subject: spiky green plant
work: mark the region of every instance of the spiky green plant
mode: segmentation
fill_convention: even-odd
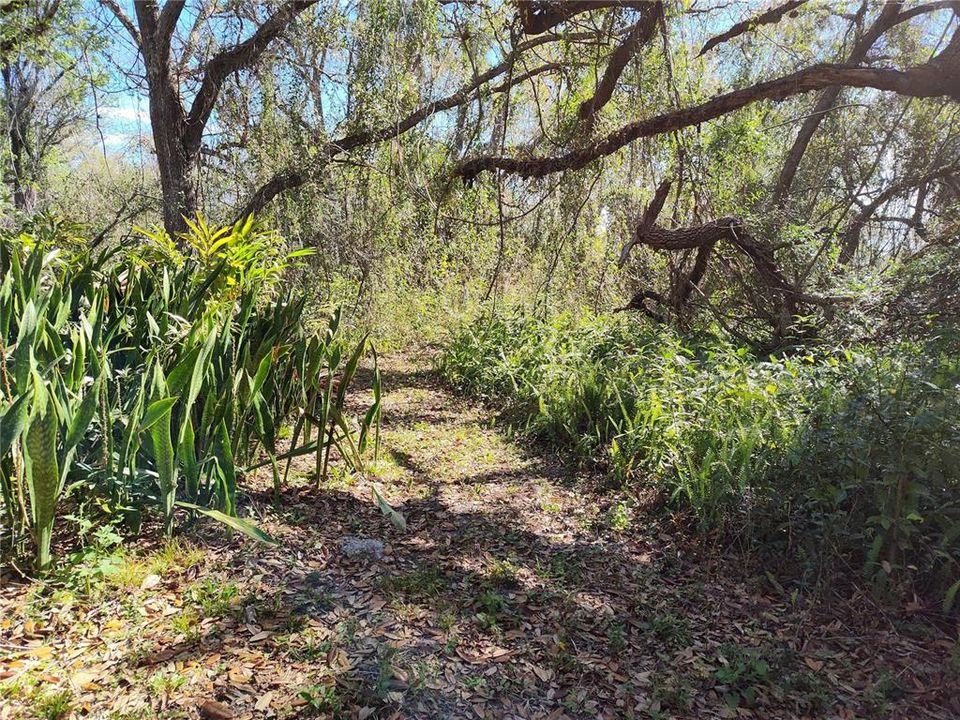
[[[321,437],[305,446],[294,445],[285,455],[315,452],[325,469],[336,446],[347,465],[358,468],[364,460],[354,434],[376,433],[379,409],[350,421],[346,408],[349,390],[367,344],[365,339],[347,352],[341,339],[339,310],[325,328],[315,330],[303,322],[308,297],[282,288],[283,272],[307,253],[284,253],[279,237],[249,220],[224,228],[211,227],[200,216],[175,240],[158,231],[144,234],[144,243],[93,255],[75,240],[63,242],[64,228],[55,222],[41,223],[22,233],[0,235],[0,486],[5,513],[4,534],[16,550],[31,533],[38,551],[38,566],[47,567],[57,502],[65,490],[79,486],[101,495],[133,521],[144,511],[159,511],[167,534],[174,532],[177,507],[206,514],[263,541],[267,536],[236,516],[239,470],[256,467],[264,453],[272,465],[279,496],[278,430],[291,417],[302,419],[319,410],[325,418]]]

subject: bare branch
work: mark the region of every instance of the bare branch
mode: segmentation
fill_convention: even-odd
[[[827,89],[821,94],[811,114],[803,123],[785,160],[773,192],[771,201],[774,206],[780,204],[789,194],[801,161],[813,137],[827,113],[835,105],[841,90],[840,85]],[[944,3],[934,2],[919,6],[903,12],[899,12],[901,5],[895,2],[886,4],[875,22],[853,47],[846,60],[847,64],[858,65],[863,62],[875,42],[892,27],[920,14],[946,8],[960,9],[960,2],[953,1]]]
[[[502,62],[477,76],[452,94],[422,106],[396,122],[379,128],[361,131],[327,143],[309,167],[291,169],[276,175],[256,191],[238,216],[243,217],[261,210],[278,195],[309,183],[324,169],[334,157],[359,147],[379,142],[399,136],[437,113],[457,107],[475,98],[476,93],[489,94],[503,92],[539,74],[562,69],[561,64],[547,63],[512,77],[500,84],[485,91],[480,90],[486,83],[505,74],[513,65],[521,53],[533,47],[562,39],[587,39],[595,37],[591,32],[564,37],[553,35],[535,38],[522,43],[504,58]]]
[[[785,3],[758,14],[744,21],[735,24],[726,31],[708,40],[698,54],[698,58],[713,48],[760,26],[776,23],[785,15],[794,11],[799,7],[805,4],[808,0],[790,0]]]
[[[862,233],[864,229],[879,208],[894,198],[918,187],[926,185],[932,181],[942,178],[956,171],[957,163],[950,163],[930,171],[918,177],[912,177],[891,185],[882,191],[872,200],[864,206],[847,228],[841,241],[841,249],[838,261],[841,265],[847,265],[852,261],[859,247]]]
[[[547,31],[573,17],[578,14],[595,10],[617,7],[637,9],[642,9],[650,3],[646,0],[518,0],[518,13],[522,30],[526,35],[536,35]]]
[[[286,30],[289,24],[303,11],[315,4],[317,0],[298,0],[284,3],[247,39],[214,55],[206,65],[203,80],[187,116],[187,130],[183,141],[188,153],[198,151],[201,142],[203,130],[213,110],[224,81],[230,73],[248,67],[257,61],[273,40]]]
[[[139,31],[130,18],[123,11],[115,0],[100,0],[101,5],[109,9],[111,12],[131,36],[134,42],[138,48],[142,48],[142,39]]]
[[[157,26],[155,42],[161,46],[168,47],[180,16],[186,5],[185,0],[167,0],[162,9],[159,15]]]

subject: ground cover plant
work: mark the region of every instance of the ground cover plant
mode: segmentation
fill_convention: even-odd
[[[454,335],[438,358],[438,369],[454,384],[495,404],[518,429],[571,449],[577,456],[604,464],[620,484],[637,490],[657,486],[672,505],[690,511],[701,532],[722,531],[770,551],[773,547],[797,558],[812,578],[841,557],[865,574],[881,590],[896,594],[921,588],[938,595],[946,612],[953,608],[960,578],[960,394],[960,369],[953,354],[926,348],[810,347],[763,357],[716,335],[684,336],[644,319],[605,316],[579,323],[563,316],[550,322],[529,314],[486,314]]]

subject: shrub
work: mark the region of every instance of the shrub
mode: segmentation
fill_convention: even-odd
[[[527,315],[485,315],[453,336],[438,359],[438,367],[452,383],[501,407],[509,421],[521,430],[570,448],[580,457],[597,461],[628,488],[650,483],[662,491],[669,502],[692,513],[702,531],[735,533],[769,549],[787,552],[814,571],[826,557],[844,555],[860,564],[879,589],[915,583],[941,595],[948,610],[957,591],[960,505],[960,362],[925,348],[903,345],[880,352],[869,348],[819,348],[777,357],[758,357],[716,335],[684,336],[643,319],[601,316],[578,324],[565,316],[547,322]]]

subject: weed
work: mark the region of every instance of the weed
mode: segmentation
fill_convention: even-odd
[[[356,642],[360,624],[357,618],[352,616],[338,623],[336,627],[336,632],[337,636],[343,644],[351,646]]]
[[[658,719],[664,716],[664,710],[671,716],[677,714],[683,714],[688,711],[692,703],[690,686],[684,678],[676,675],[662,676],[658,675],[653,681],[651,693],[652,697],[651,703],[644,711],[648,717]]]
[[[437,621],[437,625],[443,632],[448,633],[452,631],[456,627],[457,621],[456,616],[448,609],[444,609],[439,615]]]
[[[436,596],[442,590],[444,582],[440,567],[433,564],[424,564],[412,570],[390,576],[382,580],[381,586],[385,592],[421,596]]]
[[[189,643],[194,643],[200,638],[200,619],[197,613],[191,609],[186,609],[174,617],[171,621],[171,630],[184,636],[184,642]]]
[[[238,587],[231,583],[222,584],[216,580],[208,578],[194,585],[185,592],[185,599],[198,605],[203,616],[209,618],[217,618],[226,616],[238,606],[240,600]]]
[[[745,648],[734,645],[728,645],[722,648],[718,659],[722,665],[714,671],[714,678],[720,685],[719,689],[722,693],[725,701],[729,707],[735,708],[741,705],[751,707],[755,705],[759,694],[769,686],[771,678],[771,665],[759,649]]]
[[[497,587],[514,588],[518,586],[519,582],[519,567],[509,560],[503,560],[497,559],[492,564],[488,574],[488,578],[491,583]]]
[[[53,691],[41,692],[34,695],[31,700],[33,716],[41,720],[61,720],[73,712],[73,696],[71,691],[67,689]]]
[[[152,675],[148,683],[148,687],[153,695],[158,696],[168,696],[183,686],[186,682],[186,678],[181,674],[174,672],[168,673],[160,672]]]
[[[483,590],[477,598],[476,605],[478,609],[477,618],[481,625],[488,630],[495,631],[499,629],[499,622],[507,606],[506,598],[498,592],[490,588]]]
[[[312,633],[304,633],[299,644],[291,646],[290,656],[296,661],[303,662],[315,662],[325,660],[333,646],[332,640],[328,638],[321,639]]]
[[[621,655],[627,647],[626,638],[626,629],[624,623],[618,622],[610,625],[607,630],[607,638],[609,650],[612,655],[617,656]]]
[[[390,688],[390,683],[394,675],[394,661],[397,654],[397,647],[387,644],[380,649],[377,662],[377,680],[375,686],[375,694],[381,699],[385,697]]]
[[[469,689],[475,692],[485,689],[487,684],[486,680],[483,676],[475,675],[469,675],[464,677],[463,681],[465,686]]]
[[[304,702],[310,714],[315,715],[325,714],[337,718],[341,716],[343,709],[342,703],[338,696],[334,687],[323,685],[313,685],[301,689],[296,695]]]
[[[692,624],[689,618],[678,616],[668,611],[654,616],[640,625],[649,632],[661,643],[669,648],[675,649],[689,646],[692,640]]]
[[[904,689],[894,674],[885,669],[880,671],[872,684],[862,693],[861,700],[866,710],[873,714],[879,714],[884,712],[889,703],[902,697],[904,693]]]
[[[625,502],[618,502],[610,508],[608,521],[610,529],[614,532],[619,533],[626,532],[630,528],[632,520],[629,508]]]

